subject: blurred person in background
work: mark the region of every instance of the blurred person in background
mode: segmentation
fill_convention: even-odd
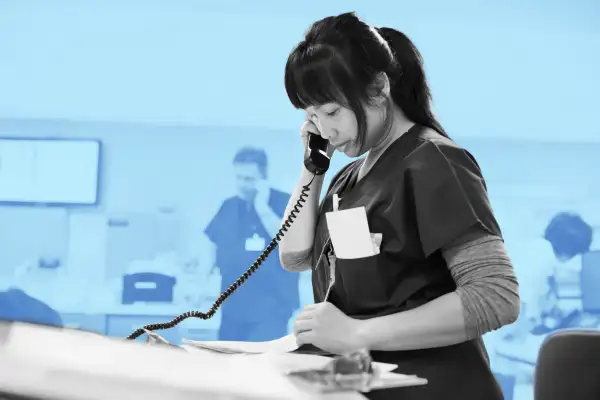
[[[221,292],[227,290],[257,259],[279,230],[290,195],[270,187],[267,172],[268,162],[266,154],[262,149],[244,147],[238,151],[233,161],[238,194],[225,200],[217,213],[205,229],[205,233],[213,245],[213,268],[217,268],[221,275]],[[263,341],[272,340],[286,335],[288,331],[288,322],[299,307],[299,275],[286,271],[281,266],[278,251],[273,251],[254,274],[221,305],[222,319],[219,335],[219,340],[248,341]]]
[[[58,327],[63,327],[63,322],[59,313],[45,303],[29,295],[22,290],[15,288],[10,288],[0,292],[0,320],[16,321],[20,322],[47,325]]]
[[[54,269],[49,270],[39,267],[47,265],[45,259],[41,259],[37,257],[31,257],[20,264],[14,267],[12,275],[7,282],[0,282],[0,320],[5,320],[59,327],[63,327],[63,320],[59,313],[43,301],[31,295],[32,292],[37,292],[36,288],[28,288],[28,282],[38,280],[45,282],[46,287],[50,285],[46,272],[53,271]],[[56,260],[51,263],[56,266]]]
[[[536,263],[523,266],[524,274],[519,278],[522,284],[521,299],[521,314],[517,322],[506,330],[504,341],[497,349],[497,362],[494,369],[501,384],[507,400],[511,399],[516,385],[520,382],[531,386],[538,351],[546,336],[561,329],[580,328],[600,328],[600,320],[597,315],[589,314],[582,309],[580,285],[580,276],[582,264],[582,256],[590,251],[593,239],[593,228],[576,213],[560,212],[553,216],[546,227],[541,238],[528,246],[528,251],[533,259],[529,259],[527,263]]]
[[[546,334],[559,329],[582,327],[594,327],[598,325],[597,317],[589,315],[582,310],[580,304],[571,302],[567,299],[574,296],[568,294],[573,288],[578,289],[580,285],[580,276],[583,256],[590,251],[593,238],[593,228],[577,214],[559,213],[552,219],[545,232],[544,238],[551,244],[555,258],[557,262],[547,278],[547,290],[541,294],[542,306],[536,326],[532,330],[532,334]],[[580,290],[575,292],[581,296]]]
[[[582,262],[582,256],[590,251],[593,238],[593,228],[578,215],[573,213],[562,212],[556,214],[550,221],[545,230],[543,238],[546,244],[546,256],[541,258],[544,263],[541,277],[537,276],[537,284],[532,283],[530,296],[525,297],[524,311],[523,316],[527,318],[527,322],[531,327],[530,332],[535,335],[547,334],[559,329],[579,327],[585,327],[591,323],[597,318],[585,314],[581,308],[580,277]]]

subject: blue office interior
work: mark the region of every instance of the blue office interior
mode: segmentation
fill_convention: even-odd
[[[283,69],[287,55],[311,22],[326,15],[353,10],[376,26],[394,26],[411,36],[423,53],[434,98],[434,110],[452,137],[477,157],[488,183],[490,197],[520,282],[522,298],[536,297],[549,277],[559,283],[556,296],[539,301],[555,303],[562,313],[541,316],[535,323],[551,330],[562,325],[600,327],[600,318],[585,308],[600,303],[594,287],[600,286],[600,138],[593,116],[597,115],[600,61],[600,6],[592,1],[502,2],[432,1],[329,2],[223,1],[219,2],[110,0],[102,2],[0,1],[0,201],[0,290],[18,290],[58,312],[62,325],[124,338],[141,325],[166,321],[188,309],[208,310],[219,293],[221,275],[210,266],[204,228],[235,188],[232,161],[239,148],[253,146],[267,153],[269,182],[280,191],[291,192],[303,164],[298,130],[305,116],[290,105],[283,86]],[[493,370],[502,378],[507,398],[531,399],[531,374],[544,332],[534,331],[526,321],[485,335]],[[543,233],[553,217],[563,212],[579,216],[592,230],[590,249],[565,262],[557,259]],[[18,202],[26,178],[15,171],[44,147],[43,165],[51,170],[29,205]],[[211,340],[219,336],[220,313],[208,321],[189,320],[162,334],[176,343],[183,338]],[[313,302],[309,272],[303,272],[298,285],[301,306]],[[93,144],[84,152],[51,146],[73,142]],[[330,170],[335,171],[349,160],[336,154]],[[584,311],[584,317],[561,322],[574,312]],[[63,204],[45,204],[49,195]]]

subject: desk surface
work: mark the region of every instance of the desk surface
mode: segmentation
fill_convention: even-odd
[[[101,400],[118,398],[141,399],[167,398],[172,399],[229,399],[352,400],[365,399],[361,394],[352,393],[320,395],[301,387],[285,376],[282,370],[284,364],[288,367],[294,363],[294,354],[247,356],[236,356],[216,354],[209,352],[188,352],[181,350],[147,346],[139,343],[116,340],[94,334],[21,324],[2,324],[0,335],[6,337],[0,344],[0,389],[36,395],[41,393],[66,399]]]

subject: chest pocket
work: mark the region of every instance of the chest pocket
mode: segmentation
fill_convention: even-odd
[[[370,315],[376,314],[389,307],[391,298],[395,288],[396,278],[392,276],[389,263],[385,254],[381,252],[380,254],[356,259],[336,259],[335,277],[335,284],[331,290],[344,299],[345,313],[351,316]]]

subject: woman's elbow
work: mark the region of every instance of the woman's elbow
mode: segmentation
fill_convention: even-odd
[[[284,252],[280,253],[280,259],[282,267],[287,271],[292,272],[301,272],[310,269],[312,265],[311,261],[312,259],[311,255],[312,251],[310,248],[309,250],[297,252]]]
[[[491,296],[494,296],[498,299],[497,302],[500,306],[496,308],[496,315],[499,325],[496,329],[515,323],[519,319],[521,304],[520,297],[518,291],[518,285],[515,280],[506,280],[504,284],[496,286],[494,293],[490,293]]]
[[[458,291],[463,300],[463,306],[467,308],[468,325],[473,327],[476,336],[480,336],[486,333],[500,329],[517,321],[520,311],[520,300],[515,280],[492,278],[481,280],[477,283],[473,283],[459,287]]]
[[[513,300],[509,302],[505,319],[503,326],[508,325],[510,325],[514,323],[518,320],[520,313],[520,299],[518,295],[518,293]]]

